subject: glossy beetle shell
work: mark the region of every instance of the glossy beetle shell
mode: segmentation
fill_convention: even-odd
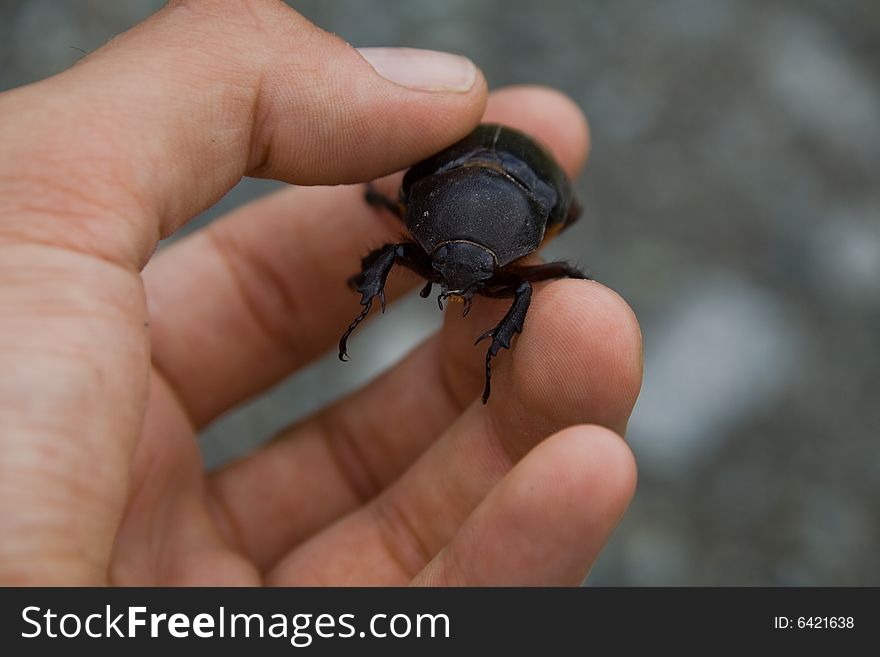
[[[530,137],[514,129],[494,124],[483,124],[461,141],[415,165],[405,175],[401,190],[401,201],[406,209],[404,218],[411,234],[428,254],[444,241],[461,240],[472,241],[489,249],[497,259],[497,266],[501,267],[536,250],[545,238],[545,233],[568,223],[572,204],[571,186],[565,174],[552,157]]]

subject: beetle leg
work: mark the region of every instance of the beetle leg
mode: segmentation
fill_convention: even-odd
[[[349,280],[349,284],[356,287],[356,291],[362,295],[360,303],[363,307],[362,311],[349,326],[341,338],[339,344],[339,360],[347,361],[347,339],[368,314],[370,310],[375,297],[379,296],[383,311],[385,306],[384,287],[388,275],[394,263],[398,245],[388,244],[370,253],[363,261],[363,271]]]
[[[533,282],[540,282],[553,279],[568,278],[590,280],[590,276],[574,266],[562,261],[525,266],[509,265],[496,272],[493,276],[479,292],[480,295],[495,298],[509,297],[513,295],[513,291],[521,280],[526,280]]]
[[[424,276],[430,274],[431,267],[429,258],[421,247],[413,243],[403,243],[401,244],[388,244],[375,250],[365,257],[362,262],[362,272],[349,279],[349,285],[361,294],[360,304],[364,307],[361,312],[348,327],[339,342],[339,359],[345,362],[348,358],[346,344],[348,338],[369,313],[374,298],[378,297],[384,313],[386,304],[384,289],[388,275],[395,263],[401,264]]]
[[[576,267],[566,262],[560,261],[552,262],[535,265],[519,267],[512,267],[509,272],[515,276],[533,282],[537,282],[561,278],[590,279],[591,277]]]
[[[522,331],[522,327],[531,297],[531,288],[530,283],[562,278],[589,279],[588,275],[568,263],[559,261],[528,266],[517,267],[513,266],[505,268],[497,272],[479,294],[492,298],[500,298],[515,297],[513,304],[498,326],[480,336],[476,343],[491,336],[493,340],[486,357],[486,384],[483,396],[484,404],[489,397],[491,376],[490,361],[502,348],[509,348],[513,335]]]
[[[502,348],[510,348],[512,338],[518,333],[522,332],[524,321],[529,307],[532,294],[532,286],[528,281],[522,280],[513,291],[514,300],[509,310],[497,326],[483,334],[476,340],[475,345],[487,338],[491,337],[492,341],[486,355],[485,369],[486,379],[482,399],[483,404],[487,403],[491,390],[491,359],[495,357]],[[499,290],[495,293],[500,296],[505,293],[509,293],[510,287],[503,291]]]
[[[403,208],[401,204],[380,193],[372,182],[366,184],[365,201],[372,206],[386,209],[402,220],[403,218]]]

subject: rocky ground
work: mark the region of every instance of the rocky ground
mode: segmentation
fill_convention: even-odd
[[[590,164],[576,185],[585,206],[584,219],[549,251],[588,265],[599,279],[624,294],[641,319],[646,345],[644,390],[627,436],[641,465],[637,498],[589,581],[605,585],[840,585],[880,584],[880,199],[880,3],[857,0],[789,0],[553,1],[310,0],[293,4],[316,23],[358,45],[406,45],[462,52],[480,64],[493,86],[532,81],[556,86],[574,97],[590,117],[595,142]],[[207,461],[215,465],[248,449],[281,426],[371,377],[436,327],[440,318],[434,305],[406,300],[357,339],[358,359],[342,367],[333,354],[263,398],[216,423],[202,437]],[[61,70],[161,4],[139,0],[0,0],[0,90]],[[201,221],[274,187],[274,183],[246,180]]]

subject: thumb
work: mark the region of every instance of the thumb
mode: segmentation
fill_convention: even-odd
[[[486,102],[486,84],[471,60],[451,54],[409,49],[355,49],[341,39],[318,28],[284,4],[273,0],[233,1],[190,0],[174,2],[142,24],[126,32],[57,77],[0,96],[0,142],[5,144],[0,160],[0,180],[16,180],[9,188],[18,194],[40,188],[40,203],[6,198],[15,212],[0,212],[0,235],[14,220],[13,234],[59,242],[77,240],[73,246],[131,266],[142,266],[159,239],[217,200],[244,175],[275,178],[298,184],[334,184],[366,180],[405,167],[463,136],[477,124]],[[69,216],[78,216],[75,229]]]

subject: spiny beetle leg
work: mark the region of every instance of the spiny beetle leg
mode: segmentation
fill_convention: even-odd
[[[366,202],[372,206],[386,209],[392,213],[400,219],[403,219],[403,209],[401,205],[384,195],[380,193],[372,182],[366,184],[365,198]]]
[[[586,280],[591,278],[590,276],[571,264],[563,261],[552,262],[529,266],[519,267],[511,270],[511,273],[520,278],[533,282],[537,282],[555,279],[565,278],[582,279]]]
[[[348,337],[367,316],[371,308],[373,300],[376,296],[379,296],[383,311],[385,307],[384,288],[387,277],[393,267],[399,245],[389,244],[373,251],[362,261],[363,269],[361,273],[350,279],[350,284],[356,284],[356,291],[361,294],[360,304],[365,307],[350,325],[341,338],[339,344],[339,359],[345,362],[348,358],[346,345]]]
[[[523,281],[514,289],[514,300],[509,310],[499,324],[479,337],[474,344],[477,344],[487,338],[491,337],[492,341],[486,355],[486,380],[482,398],[483,405],[487,403],[491,390],[491,359],[495,357],[502,348],[510,349],[512,338],[517,334],[522,332],[525,318],[529,307],[532,294],[531,284],[527,281]]]
[[[423,276],[433,276],[430,258],[418,244],[406,242],[399,244],[388,244],[370,253],[362,260],[362,272],[349,279],[349,285],[361,294],[361,305],[365,307],[346,330],[339,342],[339,358],[343,361],[347,360],[347,339],[369,313],[374,298],[379,298],[383,313],[386,303],[384,289],[388,275],[395,263],[405,266]]]

